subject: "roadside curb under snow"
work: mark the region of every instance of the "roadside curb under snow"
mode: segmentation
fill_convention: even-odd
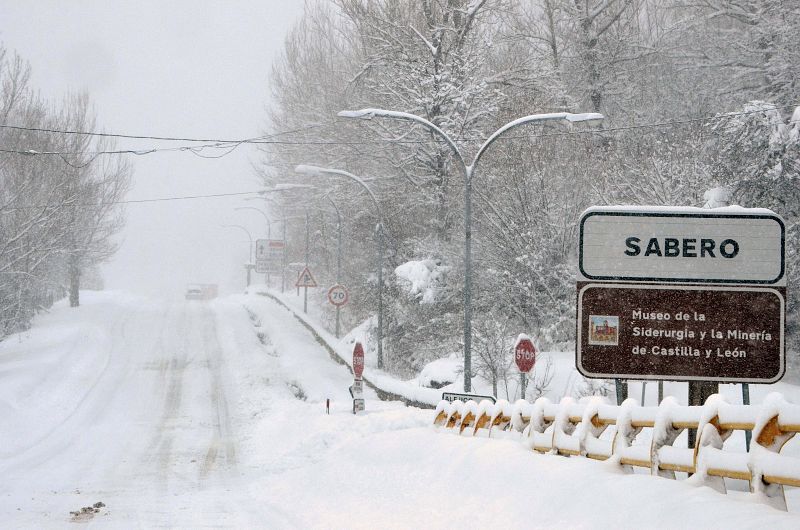
[[[327,342],[317,331],[313,325],[301,316],[289,306],[277,297],[269,293],[261,291],[252,294],[268,297],[289,311],[312,335],[315,339],[328,353],[331,358],[336,362],[345,366],[352,374],[352,368],[348,362],[343,358],[339,354],[334,347]],[[384,401],[400,401],[404,403],[408,406],[427,409],[433,409],[436,407],[428,403],[421,402],[405,396],[382,389],[372,382],[367,377],[361,376],[367,386],[375,391],[379,398]]]

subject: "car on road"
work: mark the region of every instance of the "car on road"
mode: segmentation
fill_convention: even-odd
[[[185,300],[203,300],[205,297],[203,291],[203,289],[198,286],[187,286],[185,294]]]

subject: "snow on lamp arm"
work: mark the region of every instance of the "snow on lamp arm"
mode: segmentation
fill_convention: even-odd
[[[265,220],[267,224],[267,238],[271,240],[271,222],[269,218],[265,212],[258,208],[249,206],[245,206],[241,207],[235,207],[234,210],[252,210],[258,212]]]
[[[249,241],[249,256],[247,265],[245,266],[246,272],[246,284],[248,288],[250,286],[251,270],[253,267],[253,240],[252,236],[249,231],[243,226],[235,224],[224,224],[220,227],[226,228],[230,228],[239,229],[243,231],[247,234]]]
[[[598,113],[556,113],[536,114],[523,117],[508,123],[489,136],[477,152],[471,164],[467,165],[465,159],[458,146],[443,130],[425,118],[410,113],[374,108],[368,108],[359,110],[341,110],[337,115],[344,118],[363,119],[383,118],[408,121],[423,125],[443,139],[448,145],[460,162],[464,170],[465,200],[465,244],[464,261],[465,265],[464,298],[464,392],[470,392],[472,372],[471,367],[471,288],[472,284],[471,249],[471,194],[472,180],[475,166],[488,147],[504,133],[519,126],[535,122],[563,120],[569,122],[585,122],[596,124],[603,120],[604,116]]]
[[[253,243],[253,239],[251,233],[243,226],[235,224],[224,224],[220,227],[227,228],[234,228],[239,229],[243,231],[247,234],[249,241],[249,256],[248,265],[252,265],[253,259],[253,249],[252,251]]]

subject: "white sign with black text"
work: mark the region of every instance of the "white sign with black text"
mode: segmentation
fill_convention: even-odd
[[[647,211],[628,207],[595,207],[585,211],[580,221],[579,282],[588,280],[750,284],[785,286],[785,227],[780,217],[768,210],[733,207],[713,209],[648,207]]]
[[[285,247],[285,242],[281,240],[258,239],[256,242],[256,273],[280,273],[283,267]]]

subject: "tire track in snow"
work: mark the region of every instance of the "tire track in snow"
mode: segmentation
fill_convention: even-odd
[[[184,337],[186,332],[187,310],[177,311],[172,306],[166,312],[161,322],[159,338],[152,355],[159,360],[159,377],[162,387],[166,388],[160,418],[154,429],[144,455],[146,467],[157,462],[156,475],[162,488],[167,486],[173,449],[173,430],[182,400],[184,371],[186,363],[185,359],[186,355],[185,348],[172,343],[176,337]]]
[[[210,308],[205,308],[204,314],[207,324],[204,328],[204,340],[206,359],[211,377],[211,387],[210,391],[214,424],[214,432],[200,474],[201,478],[206,478],[217,463],[220,448],[224,449],[225,458],[224,462],[227,468],[232,468],[237,465],[236,448],[232,433],[228,402],[223,383],[223,370],[225,359],[222,351],[217,333],[216,319]]]

